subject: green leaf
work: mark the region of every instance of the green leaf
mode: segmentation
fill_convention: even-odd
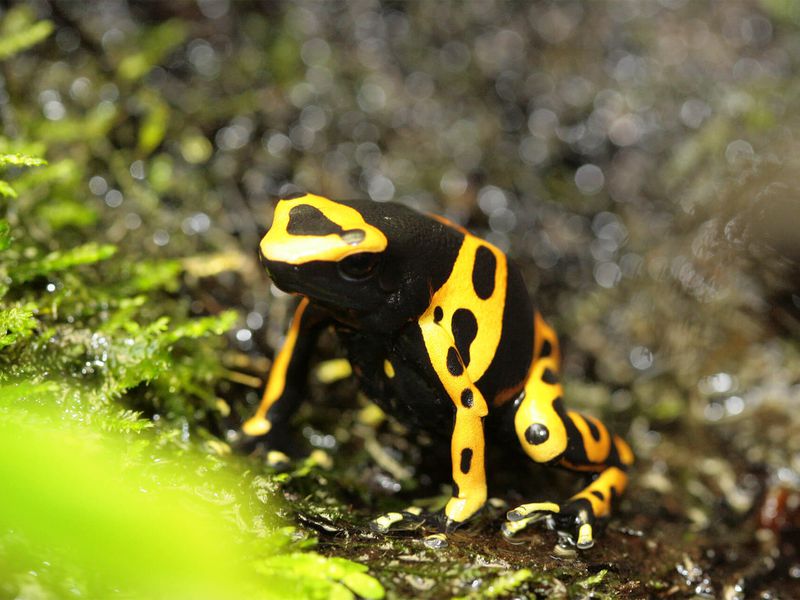
[[[164,138],[169,120],[170,113],[168,105],[154,95],[150,95],[145,101],[148,108],[146,115],[142,122],[138,135],[138,148],[141,153],[148,155],[154,151],[161,143]]]
[[[53,23],[49,21],[40,21],[14,33],[6,33],[0,37],[0,60],[4,60],[20,52],[37,44],[47,38],[52,32],[54,28]]]
[[[602,569],[596,573],[576,582],[576,585],[588,589],[592,588],[602,583],[608,572],[608,569]]]
[[[383,587],[377,579],[365,573],[357,572],[352,572],[345,575],[342,581],[348,588],[360,596],[369,600],[380,600],[386,595]]]
[[[218,315],[200,318],[189,321],[177,327],[170,332],[169,337],[170,341],[176,341],[180,339],[194,339],[213,334],[219,335],[227,331],[232,328],[238,319],[237,311],[229,310]]]
[[[6,409],[17,403],[24,402],[34,402],[55,394],[59,392],[59,386],[53,382],[34,383],[30,381],[17,381],[19,382],[7,383],[0,386],[0,407]]]
[[[0,218],[0,252],[1,252],[9,248],[11,244],[11,235],[10,226],[6,220]]]
[[[4,481],[3,509],[0,513],[0,531],[15,533],[0,539],[0,581],[24,580],[24,574],[42,564],[52,564],[42,576],[52,596],[201,599],[262,597],[279,598],[281,592],[259,593],[267,582],[250,566],[247,557],[258,550],[255,538],[241,541],[241,532],[225,514],[225,508],[203,500],[195,490],[207,489],[213,479],[228,487],[223,474],[208,472],[201,457],[184,453],[177,464],[170,455],[159,457],[151,444],[146,457],[138,459],[123,438],[100,435],[89,427],[61,423],[57,428],[49,425],[54,415],[9,411],[0,419],[0,480]],[[260,552],[269,551],[270,541],[266,539]]]
[[[17,167],[34,167],[48,164],[44,159],[19,153],[13,154],[0,154],[0,170],[10,166]],[[13,199],[19,197],[17,192],[6,180],[0,180],[0,196]]]
[[[764,10],[773,17],[777,19],[793,25],[800,25],[800,4],[795,0],[761,0],[761,4]]]
[[[109,102],[102,102],[89,111],[83,119],[67,118],[56,121],[37,121],[33,127],[36,135],[52,142],[64,142],[79,141],[83,143],[104,138],[113,125],[118,114],[118,106]]]
[[[30,336],[38,323],[32,310],[15,307],[0,311],[0,350]]]
[[[92,207],[80,202],[74,200],[59,198],[55,198],[53,202],[40,205],[36,211],[37,217],[54,229],[58,230],[68,226],[83,227],[91,226],[97,222],[98,214]]]
[[[525,582],[533,577],[533,573],[528,569],[522,569],[504,573],[491,582],[489,586],[483,591],[482,596],[486,598],[492,598],[505,597],[509,596],[512,591],[517,588]]]
[[[288,577],[304,583],[300,591],[307,597],[334,598],[353,598],[353,592],[371,600],[378,600],[384,597],[385,593],[383,586],[374,578],[366,574],[367,567],[349,560],[336,557],[328,558],[313,552],[307,553],[292,553],[274,556],[260,562],[257,566],[260,571],[271,578],[276,577]]]
[[[0,167],[13,166],[28,167],[32,167],[46,165],[47,161],[41,158],[31,156],[23,154],[18,153],[14,154],[4,154],[0,155]]]
[[[168,291],[176,291],[179,284],[179,277],[183,269],[181,262],[176,260],[162,260],[160,261],[149,261],[137,262],[133,268],[133,274],[130,278],[126,288],[138,293],[160,289],[165,289]]]
[[[105,260],[116,252],[116,247],[112,245],[102,245],[93,242],[65,251],[57,251],[40,258],[21,265],[11,274],[13,279],[17,283],[25,282],[41,275],[47,275],[69,269],[75,266],[89,264]]]
[[[18,194],[14,189],[7,181],[0,179],[0,196],[11,198],[17,198]]]
[[[142,50],[125,56],[118,65],[118,72],[121,78],[131,81],[136,80],[147,74],[153,66],[159,64],[170,51],[182,43],[187,34],[187,29],[184,23],[178,20],[169,20],[151,29],[140,41],[138,46]]]

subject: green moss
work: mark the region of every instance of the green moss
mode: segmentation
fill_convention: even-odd
[[[119,113],[115,103],[102,102],[83,113],[48,122],[19,107],[26,134],[12,139],[0,136],[0,346],[0,478],[6,483],[0,522],[0,596],[74,597],[269,598],[383,598],[383,587],[357,562],[313,554],[314,538],[301,539],[276,516],[282,507],[272,479],[246,458],[230,457],[230,447],[218,436],[230,407],[218,395],[230,371],[222,362],[226,333],[241,320],[236,310],[194,307],[183,290],[197,279],[186,272],[185,253],[149,253],[138,244],[125,243],[107,208],[124,197],[103,204],[88,195],[88,174],[95,172],[97,155],[106,155],[108,169],[117,173],[138,228],[148,210],[162,211],[160,199],[137,183],[142,177],[129,168],[134,152],[110,148],[108,138]],[[142,33],[136,49],[115,56],[119,86],[134,86],[186,36],[184,23],[169,21]],[[134,155],[146,158],[160,146],[169,129],[170,108],[151,88],[134,95],[142,117]],[[45,38],[53,29],[49,22],[34,23],[25,9],[8,11],[0,30],[15,33],[1,36],[0,58],[7,58]],[[172,157],[158,154],[147,166],[156,193],[174,187]],[[196,249],[192,260],[204,263]]]

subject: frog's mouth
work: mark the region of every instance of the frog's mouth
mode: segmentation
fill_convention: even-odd
[[[306,293],[298,285],[301,279],[300,266],[266,259],[263,254],[259,253],[260,261],[268,276],[279,289],[288,293]]]

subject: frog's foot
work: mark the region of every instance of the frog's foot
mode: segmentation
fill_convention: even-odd
[[[424,524],[426,520],[426,516],[421,508],[415,506],[411,506],[401,511],[387,513],[371,521],[370,526],[371,530],[377,533],[399,532],[416,530]]]
[[[501,532],[505,537],[510,538],[520,531],[535,523],[539,522],[546,519],[548,526],[552,527],[554,523],[554,516],[560,512],[561,508],[558,504],[551,502],[535,502],[533,503],[523,504],[508,512],[506,516],[507,520],[501,527]]]
[[[524,504],[508,512],[506,521],[501,528],[503,535],[509,538],[534,523],[544,520],[548,528],[557,530],[561,539],[568,544],[574,544],[579,549],[588,549],[594,545],[594,536],[595,516],[590,504],[583,499],[573,499],[561,505],[551,502],[540,502]]]
[[[444,509],[444,520],[443,524],[445,533],[449,533],[455,530],[464,524],[484,507],[486,503],[486,496],[485,491],[481,494],[474,494],[464,498],[455,496],[450,499]]]

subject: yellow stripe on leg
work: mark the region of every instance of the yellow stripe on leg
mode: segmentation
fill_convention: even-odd
[[[267,418],[268,411],[284,392],[289,364],[296,345],[303,315],[309,304],[309,299],[304,297],[298,305],[284,343],[274,361],[262,400],[254,416],[247,420],[242,427],[244,433],[251,436],[265,435],[271,428],[271,424]]]
[[[537,502],[520,505],[507,513],[507,519],[510,521],[518,521],[526,517],[535,512],[545,512],[556,513],[560,512],[560,508],[558,504],[551,502]]]

